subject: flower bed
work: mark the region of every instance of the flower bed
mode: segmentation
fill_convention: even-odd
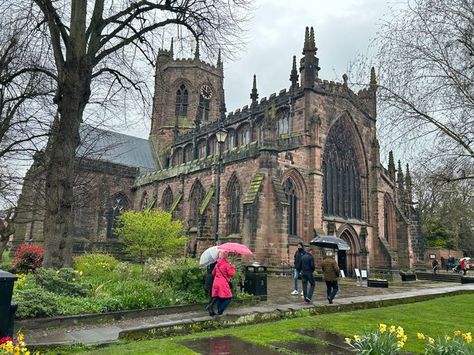
[[[367,282],[367,286],[369,287],[373,287],[388,288],[388,282],[387,280],[379,279],[368,279]]]
[[[400,274],[402,281],[417,281],[416,274],[412,273],[400,273]]]
[[[464,284],[470,283],[474,283],[474,277],[472,276],[462,276],[461,279],[461,283]]]

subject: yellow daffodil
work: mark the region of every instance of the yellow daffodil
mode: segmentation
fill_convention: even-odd
[[[472,337],[471,332],[467,332],[469,333],[463,334],[464,341],[465,340],[469,345],[472,341]]]
[[[379,324],[379,330],[382,334],[383,333],[386,331],[387,327],[387,325],[385,324]]]
[[[425,335],[422,333],[417,333],[417,338],[420,340],[424,340],[425,339]]]
[[[346,336],[345,340],[345,344],[346,343],[350,345],[352,340],[350,339],[352,338],[347,338]]]
[[[361,340],[361,337],[357,335],[355,335],[353,336],[355,341],[357,342]]]
[[[397,341],[397,347],[400,348],[404,348],[402,347],[406,344],[402,341]]]
[[[455,336],[461,336],[462,334],[463,333],[459,330],[456,330],[454,333]]]
[[[446,339],[447,341],[451,341],[449,340],[453,339],[449,336],[447,336]]]
[[[429,344],[433,345],[435,342],[435,340],[433,338],[429,337],[428,338]]]
[[[390,334],[394,333],[396,331],[396,327],[393,325],[391,325],[389,330]]]

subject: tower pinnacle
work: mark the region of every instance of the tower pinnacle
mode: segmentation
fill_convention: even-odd
[[[253,85],[250,96],[251,100],[252,100],[252,104],[250,105],[254,106],[257,104],[258,96],[259,96],[258,93],[256,83],[256,76],[254,73],[253,78]]]

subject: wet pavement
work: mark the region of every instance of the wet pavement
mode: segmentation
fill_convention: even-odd
[[[246,315],[270,313],[277,311],[285,312],[314,307],[337,307],[343,305],[355,305],[375,301],[395,300],[428,295],[441,295],[462,290],[469,290],[474,292],[474,284],[459,285],[459,284],[426,281],[404,282],[390,282],[389,288],[375,288],[367,287],[365,282],[357,282],[353,279],[345,279],[340,282],[340,288],[333,305],[329,305],[327,300],[325,283],[317,282],[312,304],[305,304],[300,295],[296,296],[289,295],[292,289],[293,281],[291,277],[268,277],[268,301],[254,306],[244,306],[234,303],[226,312],[222,321],[228,322]],[[111,321],[99,324],[78,325],[49,329],[36,329],[30,332],[26,331],[26,341],[27,345],[40,346],[79,344],[103,344],[117,341],[121,335],[145,329],[150,329],[168,326],[193,324],[214,320],[203,310],[185,312]],[[284,343],[275,346],[287,347]]]

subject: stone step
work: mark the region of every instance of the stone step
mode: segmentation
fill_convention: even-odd
[[[452,282],[461,283],[461,274],[457,274],[451,273],[449,274],[445,273],[435,274],[428,272],[416,272],[417,279],[422,280],[440,281],[445,282]]]

